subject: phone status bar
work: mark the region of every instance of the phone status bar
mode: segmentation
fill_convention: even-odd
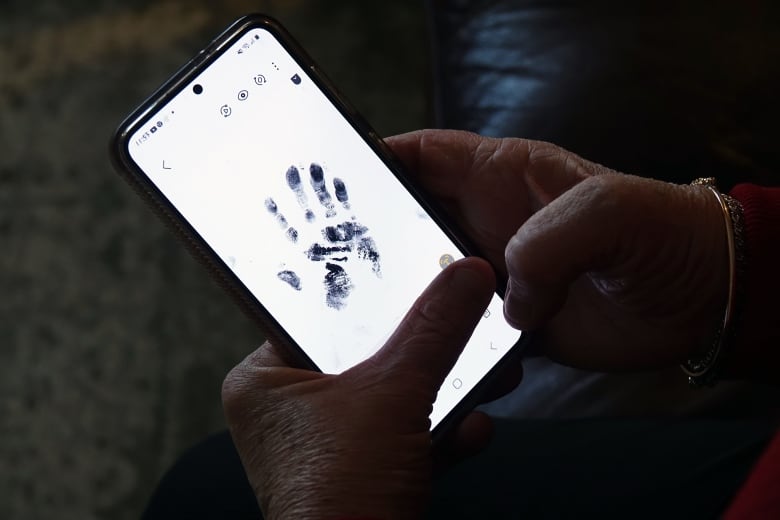
[[[236,54],[243,54],[249,50],[254,44],[260,40],[260,36],[257,32],[251,37],[246,39],[236,51]]]
[[[167,110],[164,114],[160,113],[157,118],[150,122],[146,130],[139,134],[137,136],[134,140],[134,146],[140,146],[152,138],[152,136],[163,129],[166,124],[170,123],[171,119],[175,112],[174,110]]]

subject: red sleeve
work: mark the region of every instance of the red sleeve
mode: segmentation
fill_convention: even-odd
[[[780,518],[780,469],[780,433],[777,433],[752,470],[747,480],[738,492],[723,517],[724,520],[760,519],[775,519]]]
[[[729,193],[742,204],[744,212],[745,238],[745,278],[743,288],[743,305],[739,319],[735,344],[728,360],[735,375],[753,375],[777,384],[780,371],[780,188],[764,188],[748,184],[740,184]],[[780,518],[780,431],[770,443],[723,517],[729,520],[748,518]]]
[[[727,363],[734,375],[754,377],[777,383],[780,370],[780,188],[765,188],[749,184],[739,184],[729,193],[742,204],[744,212],[745,262],[741,311],[736,324],[736,337]]]

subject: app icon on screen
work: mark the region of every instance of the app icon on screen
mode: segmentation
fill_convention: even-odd
[[[439,264],[442,269],[446,268],[447,266],[451,264],[455,261],[453,256],[449,254],[443,254],[439,259]]]

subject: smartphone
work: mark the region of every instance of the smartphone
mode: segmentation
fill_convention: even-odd
[[[115,167],[189,246],[192,252],[270,338],[285,346],[302,364],[327,373],[338,373],[371,356],[389,337],[417,297],[441,269],[470,253],[459,231],[448,224],[413,185],[374,131],[343,101],[309,57],[275,19],[253,14],[235,22],[161,87],[121,124],[110,145]],[[474,405],[479,392],[509,355],[519,349],[526,335],[510,327],[503,318],[501,297],[496,293],[459,360],[440,389],[431,417],[434,439]]]

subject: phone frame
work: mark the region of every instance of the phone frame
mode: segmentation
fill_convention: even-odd
[[[466,256],[478,254],[478,250],[457,228],[441,209],[415,186],[403,172],[403,167],[377,134],[340,94],[308,54],[277,20],[263,14],[249,14],[234,22],[149,96],[144,102],[122,121],[112,138],[109,147],[113,167],[119,173],[184,244],[191,253],[244,312],[273,343],[284,347],[289,363],[320,371],[304,351],[204,240],[197,231],[169,201],[131,157],[129,151],[129,138],[137,129],[145,126],[156,112],[155,108],[164,105],[183,90],[190,80],[222,55],[225,49],[242,37],[250,29],[260,27],[272,33],[290,55],[308,75],[311,80],[371,148],[403,186],[425,210],[439,227]],[[479,396],[506,366],[517,358],[530,338],[529,332],[523,332],[519,340],[436,426],[432,431],[434,443],[454,424],[479,403]],[[499,296],[503,295],[504,287],[501,283],[496,292]]]

